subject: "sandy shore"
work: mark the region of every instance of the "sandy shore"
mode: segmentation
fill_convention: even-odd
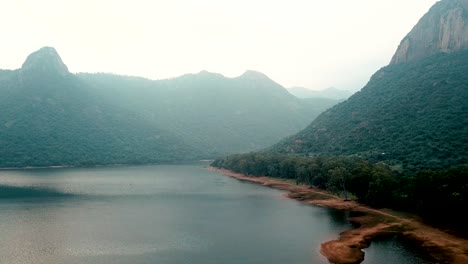
[[[208,169],[243,181],[247,181],[286,191],[288,197],[302,202],[320,206],[352,211],[360,213],[361,216],[353,217],[349,219],[355,227],[340,234],[339,239],[325,242],[321,246],[321,252],[331,263],[342,264],[361,263],[364,259],[364,253],[362,249],[368,247],[374,238],[388,235],[399,234],[415,243],[439,263],[447,263],[464,264],[468,263],[468,240],[454,236],[422,223],[416,216],[393,211],[385,209],[379,210],[368,207],[353,201],[346,201],[334,195],[322,190],[303,185],[297,185],[292,181],[267,177],[252,177],[226,170],[209,167]]]

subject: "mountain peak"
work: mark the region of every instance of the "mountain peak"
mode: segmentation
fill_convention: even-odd
[[[430,10],[423,16],[415,26],[401,42],[390,63],[395,64],[421,59],[440,52],[449,53],[458,51],[468,49],[468,0],[441,0],[432,6]]]
[[[37,72],[41,74],[57,74],[62,76],[66,76],[69,72],[67,66],[63,62],[57,51],[52,47],[44,47],[30,54],[22,65],[21,70],[23,72]]]
[[[299,98],[325,98],[337,100],[341,100],[346,99],[352,95],[352,92],[348,90],[341,90],[334,87],[330,87],[322,90],[314,90],[302,87],[292,87],[287,90],[291,93],[291,94]]]
[[[240,78],[255,79],[269,79],[267,80],[271,79],[266,75],[260,72],[252,70],[247,70],[240,76],[239,76]]]
[[[197,74],[194,75],[205,77],[225,77],[222,74],[213,72],[210,72],[206,70],[203,70],[201,71]]]

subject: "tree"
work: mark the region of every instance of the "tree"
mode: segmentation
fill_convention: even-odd
[[[348,200],[348,196],[347,183],[350,179],[351,174],[349,172],[346,168],[340,166],[329,170],[330,179],[328,182],[329,188],[335,190],[339,190],[344,196],[345,200]]]

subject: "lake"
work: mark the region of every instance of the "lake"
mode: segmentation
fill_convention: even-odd
[[[175,263],[207,264],[234,263],[252,264],[269,263],[329,263],[319,252],[321,243],[338,237],[339,232],[352,227],[346,220],[346,212],[302,204],[282,196],[283,192],[251,183],[243,182],[206,170],[199,164],[185,165],[118,166],[114,167],[13,170],[0,171],[0,263],[16,264],[85,263],[93,264],[148,263],[170,264]],[[377,242],[366,250],[366,263],[425,263],[421,255],[396,238]]]

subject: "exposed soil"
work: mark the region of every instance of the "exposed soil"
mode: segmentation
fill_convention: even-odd
[[[361,249],[369,247],[372,240],[378,237],[398,234],[413,242],[426,252],[438,263],[445,263],[464,264],[468,263],[468,240],[446,233],[436,228],[424,224],[417,216],[384,209],[374,209],[353,201],[346,201],[341,198],[323,190],[303,185],[296,185],[294,181],[265,177],[252,177],[227,170],[211,167],[207,169],[241,180],[260,184],[277,189],[287,191],[287,197],[310,204],[355,212],[359,212],[361,216],[351,217],[349,219],[355,228],[342,232],[337,240],[333,240],[322,243],[320,252],[332,263],[339,264],[346,264],[361,263],[364,259],[364,253]]]

